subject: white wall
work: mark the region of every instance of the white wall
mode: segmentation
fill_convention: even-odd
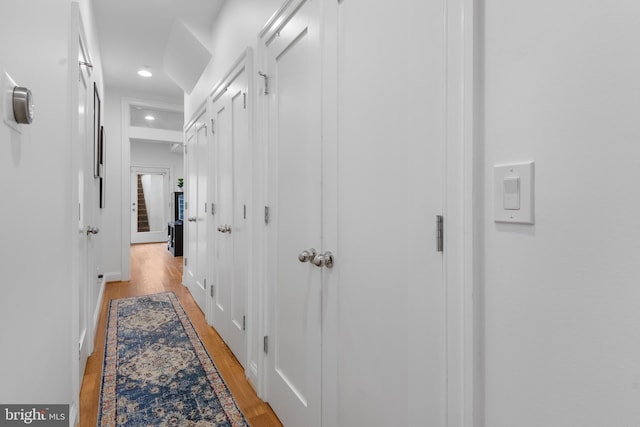
[[[72,263],[70,257],[75,210],[71,205],[72,196],[71,125],[68,66],[76,67],[75,58],[68,58],[70,38],[70,2],[66,0],[34,0],[28,3],[18,0],[5,0],[0,7],[0,12],[5,18],[0,29],[0,71],[7,71],[17,82],[30,88],[35,98],[35,120],[19,134],[0,122],[0,180],[3,184],[3,206],[0,217],[4,225],[2,239],[4,247],[0,261],[3,285],[0,306],[0,403],[70,403],[78,396],[72,396],[72,357],[77,357],[77,343],[72,343]],[[101,78],[99,53],[93,28],[93,20],[86,15],[90,10],[89,2],[82,1],[82,6],[96,77]]]
[[[173,172],[171,187],[171,191],[181,191],[176,185],[177,178],[184,177],[184,164],[182,152],[178,153],[170,151],[170,144],[164,143],[147,142],[139,141],[133,141],[131,144],[131,164],[138,166],[163,166],[170,167]]]
[[[171,98],[148,93],[127,91],[111,87],[105,87],[104,120],[108,143],[106,152],[107,158],[106,165],[107,196],[106,206],[102,213],[103,245],[102,249],[103,257],[103,269],[107,281],[116,281],[121,279],[123,267],[122,262],[122,251],[125,247],[122,238],[122,211],[130,206],[122,206],[122,184],[123,174],[129,172],[123,170],[122,164],[123,148],[129,149],[129,142],[122,142],[122,98],[129,98],[174,104],[182,104],[182,99]]]
[[[640,3],[629,0],[612,2],[485,0],[485,64],[484,177],[485,213],[484,271],[486,388],[486,427],[636,426],[640,421],[640,251],[640,82]],[[496,225],[492,218],[492,165],[526,160],[536,161],[536,225]]]
[[[282,4],[283,0],[236,0],[225,2],[212,26],[211,38],[209,48],[214,56],[190,95],[185,95],[185,117],[187,121],[192,118],[198,108],[214,87],[216,83],[223,79],[225,75],[247,47],[252,47],[256,53],[258,34],[269,18]]]

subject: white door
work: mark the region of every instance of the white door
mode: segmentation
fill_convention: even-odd
[[[196,265],[195,269],[196,273],[195,285],[190,290],[196,301],[205,314],[207,310],[206,302],[207,276],[207,262],[208,240],[207,231],[208,219],[207,215],[208,209],[207,205],[208,201],[207,186],[209,167],[208,163],[209,159],[209,146],[208,129],[207,124],[203,123],[196,127],[197,153],[197,197],[195,213],[196,214],[197,236]]]
[[[217,195],[215,221],[216,229],[214,238],[217,242],[216,259],[216,287],[214,296],[212,324],[244,367],[246,358],[246,324],[250,244],[249,240],[250,222],[248,214],[250,198],[250,162],[249,129],[247,102],[248,87],[246,67],[242,66],[226,86],[226,91],[217,98],[213,104],[214,124],[214,140],[217,149],[215,159],[216,171]]]
[[[184,255],[184,282],[202,311],[206,313],[206,288],[207,266],[206,258],[207,250],[207,171],[208,149],[208,136],[207,127],[205,121],[206,116],[204,112],[187,131],[186,152],[186,201],[185,215],[187,219],[186,226],[186,251]]]
[[[167,240],[167,226],[170,216],[170,170],[166,168],[146,167],[131,167],[131,243],[141,243],[162,242]]]
[[[274,27],[263,37],[268,85],[267,105],[269,119],[268,158],[269,223],[267,227],[268,316],[267,399],[285,426],[321,426],[322,299],[323,269],[312,264],[312,256],[301,263],[298,256],[313,249],[320,253],[325,250],[322,238],[322,162],[319,22],[318,1],[297,1],[278,22],[286,22],[280,27]]]
[[[78,92],[78,106],[79,116],[77,133],[78,131],[80,146],[76,148],[79,155],[77,183],[78,187],[78,237],[77,241],[79,258],[78,268],[79,298],[79,330],[78,343],[80,351],[80,364],[79,369],[80,379],[83,375],[87,359],[90,353],[88,335],[90,330],[89,323],[88,290],[88,270],[87,266],[88,254],[88,236],[87,227],[90,226],[89,221],[88,190],[89,178],[93,176],[93,171],[87,166],[92,164],[87,162],[88,148],[93,146],[88,128],[89,112],[89,76],[86,71],[86,67],[79,67]],[[80,47],[81,56],[80,61],[86,61],[82,46]]]
[[[81,382],[87,359],[93,350],[93,308],[91,301],[95,302],[95,289],[97,278],[95,267],[95,236],[99,231],[96,222],[96,212],[98,205],[97,182],[94,178],[93,166],[94,162],[94,147],[92,127],[93,121],[93,87],[91,83],[89,69],[85,66],[78,66],[77,93],[78,113],[76,125],[77,138],[74,150],[77,155],[75,166],[77,171],[78,225],[77,243],[78,257],[77,271],[79,315],[78,321],[79,375]],[[81,28],[78,50],[78,60],[80,64],[90,62],[83,33]]]
[[[336,372],[327,377],[325,384],[336,383],[324,396],[323,404],[331,400],[336,407],[337,420],[325,420],[326,425],[357,426],[418,426],[443,427],[446,423],[447,407],[447,357],[458,358],[457,354],[447,354],[446,316],[447,312],[446,289],[443,285],[443,257],[436,247],[436,216],[443,214],[443,173],[445,121],[444,3],[419,0],[398,0],[393,2],[342,1],[338,6],[338,125],[337,236],[339,243],[334,273],[339,273],[339,284],[331,288],[338,296],[331,303],[336,307],[327,320],[337,319],[339,333],[334,344]],[[456,301],[449,301],[449,307],[456,307]]]
[[[317,24],[319,2],[312,0],[292,0],[263,33],[261,45],[269,89],[265,115],[268,119],[268,202],[271,222],[266,226],[267,314],[266,398],[286,426],[445,426],[447,408],[447,359],[459,356],[447,353],[446,314],[446,290],[443,285],[443,255],[436,250],[436,217],[443,214],[443,143],[445,135],[444,16],[443,4],[413,0],[390,3],[349,1],[322,3],[325,25],[321,43]],[[334,268],[312,266],[308,259],[325,262],[328,250],[334,254]],[[312,257],[313,250],[325,258]]]
[[[197,224],[195,220],[195,215],[192,216],[192,211],[191,206],[197,206],[197,160],[196,134],[195,129],[197,122],[194,122],[187,130],[185,134],[185,174],[186,178],[185,182],[184,191],[185,202],[184,215],[185,220],[184,225],[183,260],[184,264],[183,277],[183,282],[190,290],[194,285],[197,274],[195,269],[197,257]]]

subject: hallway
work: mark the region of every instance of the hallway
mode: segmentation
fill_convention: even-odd
[[[246,381],[242,367],[213,328],[209,327],[202,313],[187,290],[182,284],[182,257],[173,257],[166,248],[166,243],[131,245],[131,280],[127,282],[111,282],[106,285],[96,335],[95,350],[88,360],[82,384],[80,399],[80,426],[96,425],[104,351],[104,345],[107,315],[109,302],[114,299],[171,291],[176,294],[232,393],[250,425],[258,427],[282,426],[269,406],[258,398],[251,385]]]
[[[69,0],[2,0],[0,71],[6,88],[0,107],[0,177],[3,182],[3,285],[0,303],[0,426],[8,404],[27,414],[41,405],[65,405],[70,427],[95,425],[100,388],[108,300],[171,290],[179,297],[252,425],[277,425],[274,413],[286,427],[569,427],[640,427],[640,42],[640,1],[470,0],[331,1],[327,0]],[[132,167],[169,168],[168,193],[184,192],[184,258],[171,258],[163,244],[134,246],[131,261]],[[161,116],[146,113],[148,108],[177,115],[177,125],[158,128]],[[124,57],[123,50],[148,39],[158,46]],[[161,17],[164,37],[150,35],[152,17]],[[18,123],[27,111],[32,123]],[[164,81],[172,90],[156,90]]]

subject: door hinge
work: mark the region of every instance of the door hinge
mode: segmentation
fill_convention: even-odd
[[[444,242],[444,241],[443,215],[437,215],[436,218],[437,231],[436,236],[436,248],[438,252],[443,252]]]
[[[243,316],[242,325],[242,330],[245,331],[246,329],[246,316]]]
[[[215,293],[214,288],[215,290],[215,284],[212,284],[210,288],[210,295],[213,299]]]
[[[267,95],[269,94],[269,79],[268,75],[260,71],[257,73],[264,78],[264,85],[265,83],[264,90],[264,94]]]
[[[243,92],[243,108],[246,109],[247,107],[247,96],[246,92]]]
[[[267,206],[265,206],[264,216],[264,220],[265,224],[268,224],[270,219],[269,212],[269,207]]]
[[[215,134],[215,130],[214,123],[215,125],[214,119],[211,119],[211,129],[212,135]]]
[[[243,219],[246,219],[247,217],[247,209],[246,205],[247,204],[243,205]]]
[[[186,258],[184,258],[184,266],[186,267],[188,264],[188,259]]]
[[[184,203],[184,209],[186,210],[190,209],[188,207],[188,203],[186,200]]]
[[[205,201],[204,206],[204,213],[207,213],[207,204]]]
[[[265,354],[268,354],[268,336],[264,336],[263,341],[263,350]]]
[[[211,214],[212,216],[215,215],[215,203],[211,203]]]
[[[204,289],[206,290],[207,288],[207,284],[206,277],[203,281],[204,285]]]

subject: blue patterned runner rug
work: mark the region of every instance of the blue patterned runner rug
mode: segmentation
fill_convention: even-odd
[[[248,425],[176,296],[171,292],[113,300],[110,304],[105,347],[105,354],[98,420],[98,426],[181,426],[188,427],[223,426],[244,426]]]

